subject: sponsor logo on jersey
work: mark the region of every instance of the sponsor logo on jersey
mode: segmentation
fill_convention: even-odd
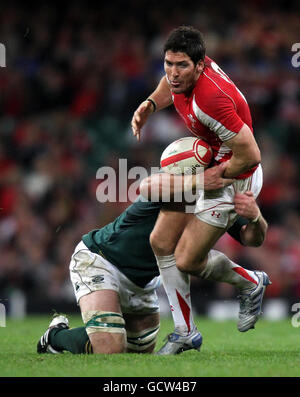
[[[102,275],[98,275],[92,278],[92,283],[99,284],[103,282],[104,282],[104,276]]]

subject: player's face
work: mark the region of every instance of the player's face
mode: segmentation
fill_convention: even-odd
[[[186,53],[180,52],[173,52],[169,50],[165,53],[164,66],[165,71],[170,87],[171,91],[176,94],[185,93],[193,89],[204,67],[204,61],[199,61],[196,66],[191,59]]]

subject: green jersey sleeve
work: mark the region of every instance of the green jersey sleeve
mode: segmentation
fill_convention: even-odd
[[[234,224],[228,230],[229,235],[241,244],[243,245],[242,240],[241,242],[240,232],[242,228],[243,225],[247,225],[249,222],[246,218],[240,217],[238,217],[238,218]]]

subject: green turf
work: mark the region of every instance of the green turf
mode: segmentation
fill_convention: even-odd
[[[245,333],[237,332],[235,321],[217,322],[204,318],[197,319],[197,324],[203,335],[203,344],[201,352],[189,351],[177,356],[164,356],[129,354],[107,355],[74,355],[67,353],[60,355],[37,355],[36,350],[37,341],[48,325],[50,316],[28,317],[25,321],[16,321],[8,320],[5,327],[0,328],[1,351],[0,356],[0,376],[5,377],[137,377],[209,377],[213,376],[224,377],[298,377],[300,373],[300,357],[299,328],[294,328],[289,320],[277,322],[269,322],[261,320],[257,323],[256,329]],[[163,320],[157,346],[162,346],[164,336],[172,330],[172,320]],[[72,316],[70,320],[70,326],[75,327],[81,325],[80,318]]]

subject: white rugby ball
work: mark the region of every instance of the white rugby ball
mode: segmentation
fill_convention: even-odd
[[[163,152],[160,161],[160,165],[164,172],[171,174],[194,174],[203,171],[210,164],[213,155],[210,145],[202,139],[194,137],[185,137],[172,142]]]

